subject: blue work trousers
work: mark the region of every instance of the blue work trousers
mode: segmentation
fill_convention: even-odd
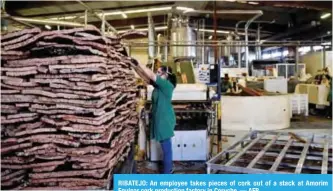
[[[173,164],[172,159],[172,143],[170,138],[162,141],[160,141],[160,142],[163,152],[163,174],[168,174],[172,173]]]

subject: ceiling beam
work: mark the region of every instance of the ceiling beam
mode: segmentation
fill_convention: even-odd
[[[130,27],[130,25],[139,26],[148,26],[148,24],[147,17],[139,17],[135,18],[122,19],[112,20],[106,20],[116,28],[123,27],[127,26]],[[165,23],[166,25],[166,15],[159,15],[153,17],[154,21],[154,23]],[[100,24],[99,20],[98,22],[89,22],[89,24],[98,25]]]
[[[168,5],[172,5],[175,3],[173,2],[168,1],[166,2],[158,2],[158,3],[142,5],[130,6],[117,7],[111,8],[99,9],[99,11],[109,12],[110,11],[120,10],[136,8],[136,9],[152,7],[164,6]],[[83,14],[85,10],[86,9],[83,9],[79,11],[68,11],[53,13],[49,13],[30,15],[23,15],[21,16],[28,17],[53,17],[69,15]],[[10,14],[11,12],[13,16],[15,16],[19,15],[16,10],[15,7],[11,7],[13,8],[9,8]],[[86,2],[85,0],[84,2]]]
[[[268,41],[281,40],[281,39],[289,37],[289,36],[301,33],[305,33],[303,32],[306,31],[312,28],[316,27],[316,25],[311,24],[313,23],[308,23],[308,24],[300,26],[297,26],[290,28],[286,31],[285,32],[274,35],[263,40]]]
[[[332,10],[332,1],[260,1],[260,4],[267,5],[265,6],[283,7],[293,8],[304,9],[309,9],[321,11],[327,11]]]

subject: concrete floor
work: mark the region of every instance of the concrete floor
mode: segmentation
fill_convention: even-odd
[[[332,134],[332,121],[333,120],[318,116],[310,116],[306,118],[294,119],[291,122],[291,127],[287,129],[284,130],[286,131],[304,131],[316,133],[327,133]]]
[[[291,124],[290,128],[284,129],[279,131],[285,132],[304,133],[310,133],[321,134],[332,135],[332,120],[327,119],[323,117],[317,116],[310,116],[308,117],[304,117],[294,118],[291,120]],[[174,162],[174,168],[176,174],[197,174],[206,173],[205,162]],[[227,135],[231,135],[228,137],[223,139],[224,141],[222,144],[222,150],[228,147],[245,135],[249,131],[222,131],[222,134]],[[158,174],[159,165],[156,163],[147,161],[137,162],[137,172],[139,173]],[[213,157],[217,153],[216,148],[213,148]]]

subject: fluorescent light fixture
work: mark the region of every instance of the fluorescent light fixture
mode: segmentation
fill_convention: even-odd
[[[70,20],[76,18],[76,16],[66,16],[64,17],[58,17],[48,18],[51,20]]]
[[[235,2],[237,0],[226,0],[224,1],[231,2]]]
[[[330,15],[331,17],[331,13],[326,13],[322,15],[321,16],[320,18],[322,19],[325,19],[329,17]]]
[[[49,30],[51,30],[52,29],[50,25],[45,25],[45,28]]]
[[[315,51],[323,49],[323,47],[321,46],[314,46],[313,49]]]
[[[168,29],[167,28],[167,26],[162,26],[160,27],[155,27],[155,31],[160,31]],[[148,28],[137,28],[136,31],[144,31],[142,32],[148,31]],[[127,30],[118,30],[118,34],[119,32],[120,34],[129,31]]]
[[[176,7],[177,10],[186,11],[194,11],[194,9],[193,8],[185,7]]]
[[[207,32],[214,33],[214,30],[210,29],[199,29],[199,32]],[[229,34],[229,31],[217,30],[216,33],[225,34]]]
[[[131,25],[131,29],[134,29],[135,28],[134,25]]]
[[[156,8],[140,9],[132,10],[122,11],[108,12],[104,13],[105,16],[116,15],[128,14],[139,13],[151,12],[162,11],[170,10],[173,8],[170,6],[168,7],[162,7]],[[101,13],[100,15],[102,15]]]
[[[124,19],[125,17],[125,19],[129,17],[124,13],[122,12],[121,14]]]
[[[173,8],[170,6],[166,7],[150,8],[144,9],[140,9],[121,11],[105,12],[104,15],[107,16],[116,15],[120,15],[124,18],[128,18],[127,14],[140,13],[150,12],[165,11],[170,10]],[[66,16],[64,17],[58,17],[50,18],[50,20],[68,20],[76,18],[76,16]],[[184,7],[178,7],[177,6],[178,10],[190,11],[195,9]],[[102,17],[103,14],[102,13],[98,14]],[[84,16],[80,16],[79,18],[84,18]]]
[[[256,2],[249,1],[248,4],[257,5],[260,3]]]
[[[217,30],[216,33],[223,34],[231,34],[229,33],[233,31],[220,30]],[[214,30],[210,29],[199,29],[199,32],[203,32],[214,33]],[[246,34],[244,33],[238,32],[240,33],[237,34],[244,35]],[[193,29],[196,30],[198,29]]]
[[[298,52],[302,53],[300,54],[302,55],[306,54],[306,53],[311,51],[311,47],[309,46],[304,46],[306,47],[302,47],[298,49]]]
[[[119,11],[115,11],[113,12],[108,12],[104,13],[105,16],[116,15],[120,15],[125,14],[125,12]],[[101,12],[99,15],[102,16]]]
[[[173,8],[170,6],[166,7],[150,8],[144,9],[140,9],[121,11],[106,12],[105,11],[104,16],[121,15],[124,18],[128,18],[127,14],[140,13],[150,12],[165,11],[170,10]],[[76,16],[66,16],[64,17],[58,17],[50,18],[50,20],[68,20],[76,18]],[[178,10],[191,11],[195,9],[184,7],[177,7]],[[103,14],[102,13],[98,14],[102,17]],[[84,18],[84,16],[80,16],[79,18]]]
[[[326,46],[328,45],[331,45],[331,42],[326,42],[324,43],[320,44]]]
[[[212,35],[210,35],[208,39],[211,40],[212,39]]]
[[[166,30],[167,28],[167,26],[162,26],[160,27],[155,27],[155,31],[157,31]],[[144,28],[142,29],[136,29],[139,31],[148,31],[148,28]]]

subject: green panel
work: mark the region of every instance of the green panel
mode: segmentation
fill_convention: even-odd
[[[191,62],[182,62],[180,63],[181,67],[181,72],[186,74],[187,78],[187,82],[193,84],[191,83],[195,83],[195,78],[193,68]]]

